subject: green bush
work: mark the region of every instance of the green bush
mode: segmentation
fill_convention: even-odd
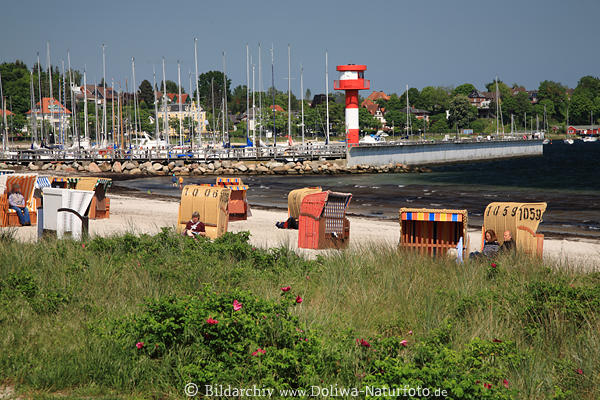
[[[460,350],[453,350],[450,345],[450,333],[448,328],[442,328],[433,334],[432,338],[416,344],[412,350],[406,348],[396,356],[374,361],[371,373],[364,378],[363,383],[373,387],[397,390],[397,397],[402,398],[398,393],[403,393],[404,388],[423,391],[428,390],[431,396],[421,396],[425,398],[482,399],[515,399],[517,392],[511,387],[508,379],[511,369],[518,365],[523,357],[518,352],[514,342],[486,341],[476,338],[472,340]],[[433,396],[436,390],[446,390],[444,395]],[[383,398],[396,398],[389,396]]]
[[[106,335],[121,344],[125,352],[136,358],[148,357],[161,360],[169,353],[185,354],[185,359],[176,367],[180,370],[181,388],[187,382],[193,382],[201,386],[214,383],[248,386],[255,383],[274,388],[296,388],[318,383],[318,377],[323,371],[322,346],[318,337],[307,331],[293,314],[293,308],[298,304],[291,292],[285,293],[280,301],[262,300],[247,292],[235,290],[228,293],[216,293],[206,289],[196,295],[180,298],[170,297],[148,301],[139,313],[114,322],[108,329],[101,329]],[[234,301],[241,306],[239,310],[234,310]]]

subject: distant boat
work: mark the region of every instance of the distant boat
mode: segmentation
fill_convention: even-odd
[[[574,142],[574,140],[572,139],[565,139],[562,141],[566,144],[572,145]]]
[[[544,139],[542,143],[545,145],[550,143],[550,140],[548,139]]]
[[[362,138],[359,140],[359,144],[372,144],[385,143],[385,139],[381,136],[377,134],[369,134],[371,135],[366,135]]]
[[[583,142],[596,142],[598,139],[598,137],[592,136],[588,136],[583,138]]]

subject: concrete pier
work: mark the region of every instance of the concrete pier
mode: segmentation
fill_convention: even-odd
[[[495,159],[530,156],[543,156],[543,145],[542,140],[527,140],[505,139],[503,140],[463,141],[449,142],[415,143],[363,145],[350,148],[347,157],[347,166],[361,165],[380,166],[391,163],[398,163],[410,165],[426,165],[466,161]]]

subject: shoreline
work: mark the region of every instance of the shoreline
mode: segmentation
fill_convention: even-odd
[[[146,193],[141,190],[132,188],[128,188],[118,185],[113,185],[108,193],[109,197],[114,194],[126,197],[162,200],[170,202],[174,201],[179,202],[179,197],[169,195],[154,193],[150,194]],[[543,233],[545,237],[550,239],[578,241],[600,242],[600,241],[593,236],[584,235],[576,233],[545,231],[542,229],[538,229],[538,233]],[[348,217],[361,218],[374,221],[389,222],[397,222],[399,218],[381,217],[350,212],[346,212]],[[287,208],[276,205],[269,206],[250,204],[253,210],[279,210],[287,212]],[[473,230],[481,230],[483,224],[479,223],[472,223],[472,218],[470,215],[470,221],[468,225],[468,229]]]
[[[157,235],[163,227],[174,228],[178,217],[179,199],[163,198],[157,199],[155,195],[135,197],[131,195],[111,194],[110,219],[90,220],[90,236],[109,236],[128,233]],[[274,223],[287,219],[287,210],[252,207],[250,217],[244,221],[229,222],[228,232],[250,231],[250,243],[255,246],[265,248],[284,246],[307,258],[314,258],[318,255],[333,252],[337,250],[311,250],[298,248],[298,231],[278,229]],[[544,242],[544,258],[563,267],[594,271],[599,270],[597,261],[600,257],[600,240],[547,238]],[[400,229],[398,221],[349,216],[350,224],[350,250],[368,247],[387,246],[397,246],[400,236]],[[36,241],[37,231],[36,226],[16,228],[16,240],[31,242]],[[481,230],[468,228],[469,251],[479,250],[481,236]]]

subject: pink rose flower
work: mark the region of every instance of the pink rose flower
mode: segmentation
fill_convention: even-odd
[[[251,356],[258,356],[260,354],[266,354],[266,351],[263,349],[259,348],[251,354],[253,355]]]
[[[403,347],[407,347],[408,343],[408,341],[407,340],[404,340],[400,341],[400,343]]]
[[[206,321],[208,324],[213,325],[214,325],[218,324],[218,320],[212,319],[214,318],[209,317]]]
[[[299,304],[302,303],[303,299],[299,296],[297,296],[295,301]]]
[[[287,287],[281,287],[281,289],[283,292],[287,292],[292,288],[289,286],[285,286]]]
[[[235,311],[239,311],[242,307],[242,303],[240,303],[236,300],[234,298],[233,305],[233,310]]]
[[[144,346],[144,342],[137,342],[136,345],[137,349],[142,349]]]
[[[503,379],[503,384],[505,388],[509,388],[509,381],[507,379]]]

